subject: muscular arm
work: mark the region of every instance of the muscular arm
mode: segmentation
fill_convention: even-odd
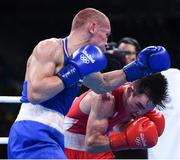
[[[167,70],[170,66],[170,60],[169,55],[165,48],[161,46],[149,46],[151,47],[147,47],[141,51],[138,55],[136,60],[129,64],[123,67],[123,70],[118,70],[111,72],[105,73],[101,75],[100,74],[100,73],[91,75],[86,77],[84,80],[84,84],[88,87],[92,88],[95,92],[99,93],[103,93],[114,89],[118,86],[126,82],[126,80],[130,81],[131,82],[142,77],[147,76],[160,71]]]
[[[31,103],[39,103],[49,99],[64,89],[64,85],[61,79],[56,76],[57,69],[61,69],[56,66],[60,65],[58,60],[62,58],[63,54],[60,54],[59,44],[54,40],[47,40],[39,43],[35,48],[30,58],[29,58],[27,66],[26,79],[28,82],[28,99],[29,99]]]
[[[95,92],[99,94],[102,93],[108,92],[113,90],[117,87],[127,82],[126,77],[126,76],[123,70],[121,69],[122,70],[117,70],[101,74],[100,72],[91,74],[87,76],[83,79],[83,84],[89,88],[90,88]]]
[[[85,141],[86,147],[87,152],[92,153],[96,153],[101,152],[110,151],[110,145],[109,138],[105,136],[105,134],[108,128],[108,118],[112,113],[114,102],[113,96],[109,93],[108,93],[104,95],[97,95],[93,97],[94,96],[90,97],[94,100],[91,101],[91,110],[89,116],[87,125]]]

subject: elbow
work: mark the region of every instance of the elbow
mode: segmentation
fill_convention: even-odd
[[[91,154],[95,153],[93,149],[91,148],[93,147],[87,146],[85,144],[85,150],[86,152]]]
[[[85,151],[88,153],[93,154],[97,153],[96,150],[97,149],[95,149],[91,146],[86,146],[85,144]]]
[[[41,102],[41,100],[40,95],[39,95],[36,93],[29,93],[28,95],[28,99],[30,103],[35,104],[37,104]]]
[[[85,151],[90,154],[94,154],[97,153],[96,150],[90,147],[85,147]]]
[[[91,154],[96,153],[96,151],[93,146],[93,142],[91,138],[89,138],[85,140],[85,150],[86,152]]]
[[[40,94],[39,93],[38,89],[33,88],[29,88],[28,91],[28,98],[29,102],[33,104],[37,104],[41,102],[42,100],[42,95]]]

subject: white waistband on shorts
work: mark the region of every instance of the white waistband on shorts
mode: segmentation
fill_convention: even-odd
[[[64,142],[65,148],[73,149],[76,150],[85,151],[85,135],[75,133],[67,131],[65,131],[64,134]]]
[[[54,128],[61,132],[62,133],[64,132],[63,127],[64,119],[64,115],[61,114],[57,112],[46,108],[40,105],[34,105],[30,103],[23,103],[21,106],[21,108],[17,117],[16,121],[26,120],[30,120],[42,123],[49,126]]]

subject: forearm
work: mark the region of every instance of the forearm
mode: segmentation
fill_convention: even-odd
[[[28,98],[30,102],[34,104],[39,103],[40,103],[51,98],[56,95],[64,89],[64,85],[62,81],[59,77],[55,76],[50,76],[52,77],[47,77],[40,80],[28,80]]]
[[[124,74],[123,70],[116,70],[114,71],[101,74],[92,74],[88,76],[83,79],[84,82],[83,83],[84,85],[90,88],[95,92],[100,94],[103,93],[108,92],[113,90],[119,86],[123,84],[127,81],[125,73]]]
[[[126,76],[123,70],[115,70],[115,71],[104,73],[103,72],[104,86],[102,87],[108,87],[106,88],[110,90],[108,91],[113,90],[117,87],[125,83],[126,81],[127,83]]]

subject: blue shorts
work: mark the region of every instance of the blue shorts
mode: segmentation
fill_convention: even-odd
[[[8,158],[11,159],[15,159],[13,158],[20,159],[66,159],[66,157],[63,150],[64,150],[64,137],[62,133],[51,127],[35,121],[28,120],[24,120],[22,121],[18,121],[13,124],[10,131],[8,146]]]

